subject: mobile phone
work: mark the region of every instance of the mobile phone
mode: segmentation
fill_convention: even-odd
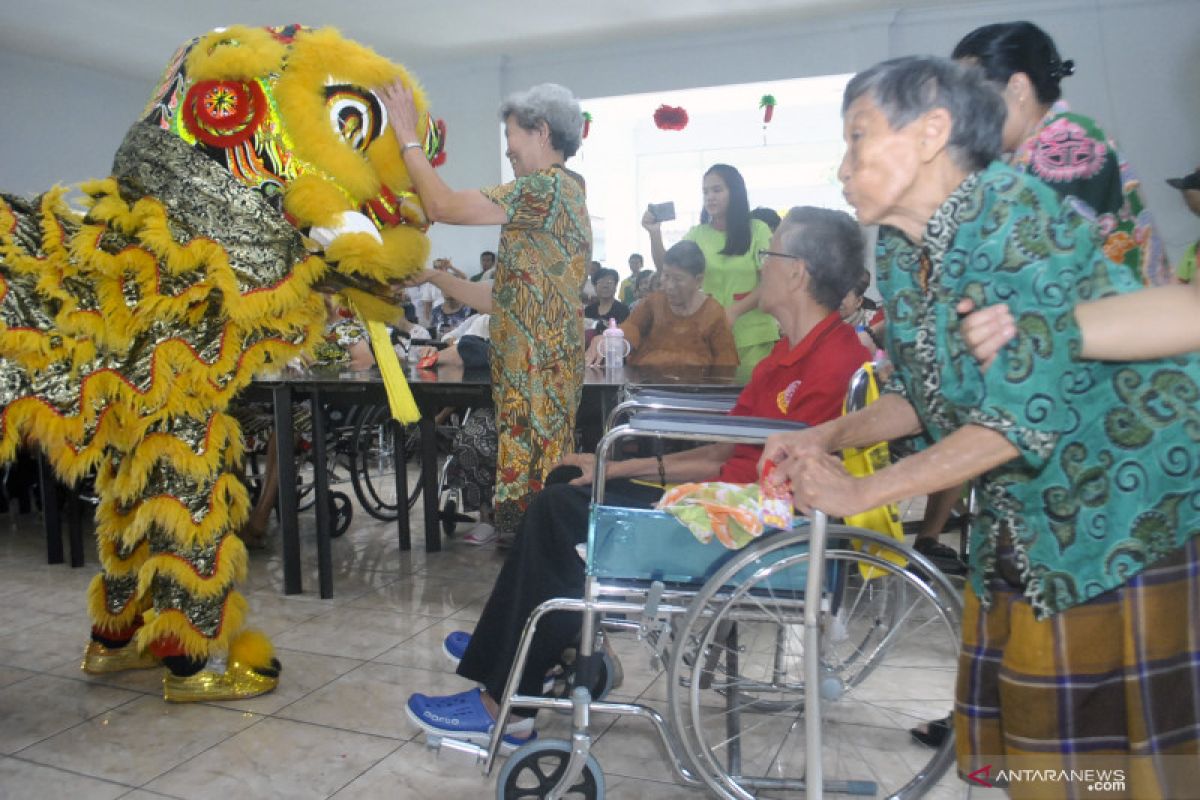
[[[653,203],[649,204],[649,210],[657,222],[662,222],[676,219],[675,209],[673,201],[659,203]]]

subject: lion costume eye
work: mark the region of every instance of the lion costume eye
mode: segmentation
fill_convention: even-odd
[[[325,91],[330,123],[335,133],[342,137],[348,145],[359,151],[364,151],[381,133],[386,124],[385,110],[374,94],[357,86],[342,84],[326,86]]]

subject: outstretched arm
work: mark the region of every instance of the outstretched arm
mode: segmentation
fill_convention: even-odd
[[[1200,287],[1199,283],[1192,286],[1177,285],[1151,288],[1080,304],[1074,310],[1082,338],[1082,356],[1087,359],[1122,361],[1154,359],[1200,350]],[[961,326],[961,332],[972,353],[986,370],[1004,345],[1016,336],[1016,323],[1005,304],[987,307],[976,311],[972,302],[964,299],[956,306],[960,314],[968,314]]]
[[[829,454],[810,454],[790,464],[786,474],[791,479],[796,507],[807,514],[815,507],[834,516],[848,516],[890,503],[956,486],[1019,456],[1019,450],[1000,433],[978,425],[966,425],[928,448],[866,477],[856,478],[848,474],[839,459]]]
[[[865,447],[877,443],[920,433],[924,429],[910,403],[898,395],[888,393],[861,410],[834,419],[820,425],[794,432],[774,434],[767,439],[758,467],[761,475],[766,460],[770,460],[780,467],[790,461],[796,461],[815,454],[826,454],[849,447]],[[777,470],[776,475],[784,474]]]
[[[662,476],[670,483],[711,480],[718,475],[723,464],[733,454],[733,445],[723,444],[711,444],[676,453],[662,455],[663,476],[659,472],[659,460],[655,457],[626,459],[607,463],[606,478],[639,478],[657,481]],[[574,453],[565,457],[561,463],[579,467],[584,473],[570,482],[575,485],[591,485],[595,476],[595,455],[588,453]]]
[[[647,230],[650,239],[652,260],[655,268],[661,270],[664,262],[665,252],[661,230],[661,225],[650,209],[647,209],[642,218],[642,225]]]
[[[489,281],[472,282],[467,279],[454,276],[444,271],[427,269],[410,279],[409,286],[430,282],[446,295],[454,298],[479,313],[491,313],[493,303],[492,298],[493,283]]]
[[[377,92],[387,110],[391,128],[401,149],[401,155],[429,220],[462,225],[498,225],[508,222],[506,211],[476,190],[452,190],[440,177],[427,159],[422,148],[411,146],[419,143],[417,115],[411,89],[398,80]]]

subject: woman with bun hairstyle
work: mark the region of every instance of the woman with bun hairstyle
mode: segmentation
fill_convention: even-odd
[[[1051,36],[1031,22],[1021,21],[985,25],[967,34],[954,48],[952,58],[977,65],[1002,92],[1008,112],[1002,135],[1002,149],[1010,165],[1031,173],[1049,185],[1099,226],[1107,258],[1130,268],[1144,285],[1161,285],[1175,282],[1162,244],[1146,206],[1140,183],[1122,154],[1094,120],[1071,111],[1062,96],[1060,81],[1074,73],[1074,61],[1062,59]]]

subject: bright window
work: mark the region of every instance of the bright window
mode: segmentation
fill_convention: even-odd
[[[649,241],[639,222],[648,203],[674,201],[677,219],[662,226],[668,247],[700,220],[703,170],[721,161],[737,167],[746,180],[751,207],[766,206],[781,212],[794,205],[816,205],[849,211],[835,174],[844,150],[841,133],[840,103],[849,74],[591,99],[581,104],[594,118],[580,152],[567,165],[585,176],[595,239],[594,257],[625,275],[629,253],[643,252],[649,266]],[[661,104],[684,107],[690,119],[683,131],[660,131],[653,122],[653,112]],[[777,100],[772,122],[764,126],[758,100],[767,93]],[[503,168],[512,176],[506,159]]]

